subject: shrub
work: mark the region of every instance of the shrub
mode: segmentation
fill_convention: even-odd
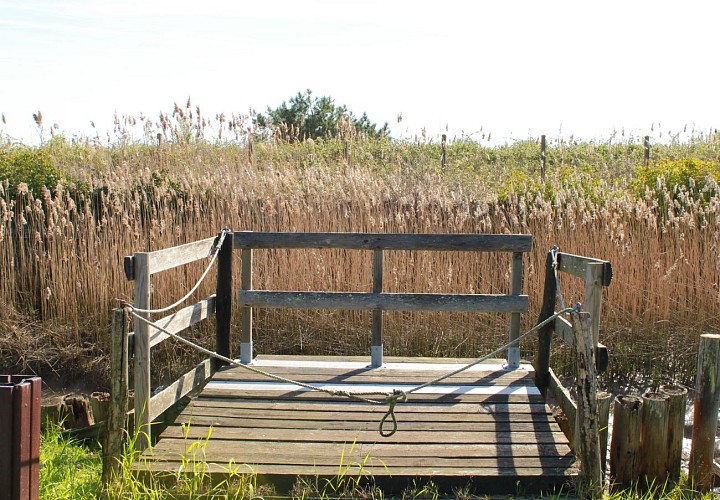
[[[19,183],[25,183],[36,198],[41,196],[42,188],[54,189],[58,182],[66,177],[63,171],[56,167],[53,163],[49,152],[43,149],[37,149],[25,147],[18,147],[0,151],[0,180],[7,180],[10,191],[14,193]]]

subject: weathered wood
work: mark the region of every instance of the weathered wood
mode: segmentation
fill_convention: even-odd
[[[601,468],[604,476],[606,475],[607,460],[609,425],[609,417],[610,405],[613,398],[612,394],[600,390],[597,394],[597,402],[599,423],[600,459]]]
[[[668,407],[669,399],[667,395],[657,392],[650,392],[642,396],[643,401],[641,410],[639,468],[641,475],[640,488],[647,488],[656,487],[665,484],[667,478],[667,440],[668,418]]]
[[[159,272],[171,269],[206,258],[211,257],[214,249],[215,237],[211,237],[206,239],[178,246],[151,252],[148,255],[148,265],[150,270],[150,274],[155,274]]]
[[[394,234],[372,233],[300,233],[246,232],[234,232],[234,248],[324,248],[404,250],[485,251],[530,252],[532,245],[532,235],[464,234]]]
[[[558,270],[585,279],[587,275],[587,268],[588,264],[602,264],[603,268],[602,279],[602,286],[606,287],[611,284],[613,274],[611,263],[597,259],[570,254],[560,252],[558,255]]]
[[[589,494],[594,497],[599,496],[602,490],[602,470],[600,462],[599,423],[597,412],[597,383],[596,378],[591,319],[589,313],[571,313],[573,329],[575,336],[577,376],[577,392],[578,396],[576,426],[576,453],[581,463],[581,479]]]
[[[689,475],[693,485],[698,491],[708,491],[712,486],[713,458],[718,417],[718,412],[720,408],[720,335],[712,334],[703,334],[700,338],[697,367],[696,384],[696,396],[694,404],[694,415],[691,451],[689,469]]]
[[[150,364],[150,349],[149,326],[135,317],[134,322],[134,360],[135,420],[138,437],[135,444],[135,449],[142,450],[148,447],[151,441],[150,412],[149,408],[151,391]],[[142,309],[150,309],[150,270],[148,253],[136,253],[133,260],[135,266],[134,275],[135,279],[134,300],[134,307]],[[147,318],[147,314],[142,313],[141,316]]]
[[[575,450],[575,441],[577,414],[577,406],[570,393],[562,384],[552,369],[549,369],[549,379],[548,392],[556,401],[565,415],[568,421],[568,431],[566,434],[571,447]]]
[[[230,357],[230,339],[233,299],[233,240],[232,233],[228,233],[223,241],[223,244],[219,251],[217,261],[216,303],[215,307],[216,317],[216,352],[226,357]],[[226,364],[226,363],[217,359],[213,359],[214,367],[218,368]]]
[[[554,333],[570,347],[575,348],[572,326],[569,321],[562,317],[557,317],[554,322]],[[607,347],[601,343],[597,343],[595,354],[596,368],[598,373],[606,371],[609,364],[609,355]]]
[[[125,256],[123,260],[123,270],[127,280],[132,282],[134,279],[134,261],[133,256]]]
[[[535,383],[543,395],[546,395],[549,382],[550,358],[553,324],[548,324],[538,332],[538,345],[535,357]],[[543,292],[543,300],[540,314],[538,318],[537,324],[551,317],[555,312],[556,303],[557,285],[555,278],[553,266],[553,256],[552,251],[547,253],[545,267],[545,274]]]
[[[613,415],[613,427],[610,456],[611,490],[622,490],[630,488],[637,480],[639,476],[640,426],[640,415],[642,403],[642,398],[635,396],[618,396],[615,401]]]
[[[382,366],[383,362],[383,310],[373,310],[372,315],[372,331],[371,354],[371,366],[376,367]],[[383,263],[384,257],[383,250],[374,250],[373,255],[373,282],[372,293],[379,294],[383,292]]]
[[[162,318],[153,323],[172,333],[177,334],[194,325],[214,315],[216,310],[216,295],[211,295],[205,299]],[[163,342],[171,336],[152,326],[147,325],[149,332],[149,347],[151,348]],[[128,334],[131,353],[134,348],[135,336],[135,332]]]
[[[252,306],[271,308],[332,309],[355,310],[435,311],[466,312],[526,312],[528,308],[528,297],[524,295],[456,294],[386,293],[340,292],[262,291],[248,291],[244,289],[239,292],[239,302],[243,307]]]
[[[252,336],[253,322],[253,308],[249,305],[243,305],[241,309],[241,363],[246,364],[251,363],[253,358],[253,340]],[[241,293],[245,293],[253,289],[253,252],[252,248],[242,248],[242,257]],[[234,244],[237,248],[237,235],[244,234],[248,234],[245,232],[235,232]]]
[[[669,481],[678,482],[680,475],[682,452],[682,443],[684,435],[685,415],[687,393],[687,389],[678,385],[664,385],[660,387],[659,392],[668,396],[668,421],[667,444],[667,453],[666,464]]]
[[[602,287],[604,267],[604,263],[588,263],[586,267],[586,273],[585,280],[586,284],[584,309],[591,314],[591,329],[593,337],[593,349],[596,349],[599,342],[600,319],[601,315]]]
[[[122,308],[113,309],[112,318],[111,351],[110,367],[111,377],[111,402],[107,421],[103,452],[102,482],[105,487],[109,486],[119,471],[123,449],[123,442],[127,409],[128,391],[127,369],[128,357],[127,324],[128,320],[126,311]]]
[[[560,430],[515,432],[494,430],[486,431],[462,431],[441,433],[430,431],[403,431],[383,439],[382,443],[439,444],[551,444],[564,440],[564,436]],[[360,443],[375,443],[379,439],[377,427],[367,431],[355,430],[349,432],[340,430],[306,429],[302,432],[292,429],[254,429],[250,437],[248,429],[218,426],[212,428],[212,436],[219,440],[243,440],[248,439],[293,442],[322,443],[320,442],[335,443],[351,442]],[[180,438],[186,437],[193,440],[206,438],[210,433],[210,426],[191,425],[189,429],[178,426],[168,427],[163,433],[163,437]]]
[[[519,252],[515,252],[512,256],[511,275],[511,281],[510,294],[513,296],[520,296],[522,292],[523,276],[523,254]],[[509,341],[514,341],[520,336],[520,324],[521,318],[519,312],[512,312],[510,319]],[[520,361],[520,345],[514,344],[509,347],[507,352],[508,366],[511,370],[518,368]]]
[[[385,438],[377,434],[378,424],[388,408],[309,392],[265,390],[260,385],[275,386],[277,382],[256,383],[257,375],[245,373],[241,367],[227,367],[216,373],[198,397],[184,409],[174,425],[167,429],[151,454],[146,453],[147,465],[137,464],[157,470],[178,470],[189,443],[203,439],[203,460],[210,464],[248,463],[261,475],[280,473],[293,476],[311,471],[327,472],[332,468],[335,474],[342,455],[346,463],[362,463],[376,471],[383,467],[383,476],[405,474],[409,477],[427,477],[460,485],[465,483],[464,473],[472,470],[474,478],[486,475],[494,485],[499,477],[511,478],[513,488],[527,484],[529,477],[556,478],[561,483],[576,474],[569,447],[538,391],[532,387],[533,371],[524,369],[508,371],[496,360],[490,365],[497,375],[479,365],[461,376],[471,387],[437,387],[450,394],[411,394],[409,401],[396,406],[399,430],[393,437]],[[410,357],[405,364],[389,358],[383,368],[368,368],[366,356],[352,358],[366,363],[337,361],[340,358],[314,357],[312,363],[288,364],[288,359],[262,356],[256,363],[271,372],[278,370],[285,376],[296,377],[322,385],[342,379],[346,387],[362,388],[355,383],[379,382],[384,378],[384,387],[408,385],[407,375],[414,379],[431,378],[452,366],[462,366],[461,362],[449,363],[444,360],[428,360],[427,369]],[[257,386],[257,390],[239,391],[231,385],[225,390],[212,390],[213,384],[236,379],[244,384]],[[505,390],[514,391],[513,383],[521,383],[522,394],[502,394]],[[472,390],[489,391],[497,394],[473,395]],[[183,431],[182,423],[190,423],[189,430]],[[359,472],[353,469],[349,476],[355,477]]]
[[[214,373],[212,359],[206,359],[180,377],[174,382],[151,398],[150,413],[150,421],[154,420],[160,415],[186,395],[203,385]]]

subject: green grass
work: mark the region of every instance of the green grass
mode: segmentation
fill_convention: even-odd
[[[41,443],[40,499],[93,499],[101,496],[112,499],[143,498],[153,499],[170,498],[225,498],[240,499],[274,497],[278,494],[269,486],[258,486],[255,475],[246,473],[247,468],[237,464],[227,464],[227,474],[220,480],[208,473],[208,465],[204,459],[204,450],[212,431],[202,440],[187,440],[185,454],[182,461],[185,474],[172,474],[158,475],[144,481],[137,479],[130,471],[133,464],[141,461],[138,453],[129,451],[124,455],[119,474],[111,487],[103,493],[101,480],[102,460],[100,447],[97,442],[85,442],[66,437],[59,426],[50,426],[43,432]],[[342,449],[336,476],[331,478],[306,477],[298,479],[288,496],[299,499],[384,499],[387,495],[375,485],[373,479],[364,469],[368,456],[361,463],[349,462],[345,457],[352,453],[354,444],[348,450]],[[712,493],[701,495],[688,486],[687,478],[683,477],[678,485],[666,485],[646,491],[640,491],[636,488],[604,495],[607,500],[648,500],[659,498],[672,500],[715,499]],[[475,492],[469,486],[458,488],[450,492],[442,492],[434,482],[425,483],[413,482],[400,494],[400,498],[409,500],[422,499],[454,498],[461,500],[492,498],[516,498],[512,495],[487,497],[481,493]],[[584,498],[582,491],[570,491],[524,498],[571,499]],[[349,475],[352,468],[360,468],[360,475]]]

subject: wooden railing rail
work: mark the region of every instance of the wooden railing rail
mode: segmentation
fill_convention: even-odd
[[[253,353],[252,326],[252,307],[363,310],[373,311],[372,322],[371,366],[377,367],[383,364],[383,310],[471,312],[510,312],[510,340],[518,339],[520,331],[520,313],[528,311],[528,297],[522,294],[523,268],[523,254],[532,249],[532,237],[527,235],[463,234],[393,234],[371,233],[287,233],[235,232],[233,240],[234,247],[242,249],[242,272],[241,289],[238,294],[242,318],[241,345],[241,363],[252,363]],[[506,295],[472,294],[383,293],[383,263],[385,250],[507,252],[512,253],[512,268],[510,293]],[[252,268],[253,250],[258,249],[281,249],[356,249],[373,251],[373,277],[372,292],[365,292],[281,291],[253,290]],[[520,356],[519,345],[508,348],[508,365],[512,368],[519,366]]]

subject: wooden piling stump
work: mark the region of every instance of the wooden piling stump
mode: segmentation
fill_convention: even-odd
[[[669,479],[675,483],[679,480],[680,473],[684,427],[685,413],[687,394],[687,389],[677,385],[662,385],[659,391],[669,396],[668,411],[667,455],[666,463]]]
[[[618,490],[630,488],[639,476],[638,461],[640,438],[640,412],[642,405],[642,398],[635,396],[619,396],[615,401],[613,414],[614,418],[610,455],[611,489]]]
[[[650,392],[643,395],[640,424],[640,464],[641,480],[639,486],[649,488],[664,485],[667,480],[667,440],[669,397],[665,394],[658,392]]]
[[[691,451],[689,469],[690,480],[695,490],[700,491],[707,491],[712,487],[715,438],[720,404],[720,335],[712,334],[703,334],[700,339],[697,368],[696,387],[696,397],[694,405],[694,414]]]
[[[609,410],[613,395],[603,391],[598,391],[597,396],[598,415],[599,423],[600,457],[601,468],[604,475],[606,473],[607,463],[608,434],[609,418]]]

